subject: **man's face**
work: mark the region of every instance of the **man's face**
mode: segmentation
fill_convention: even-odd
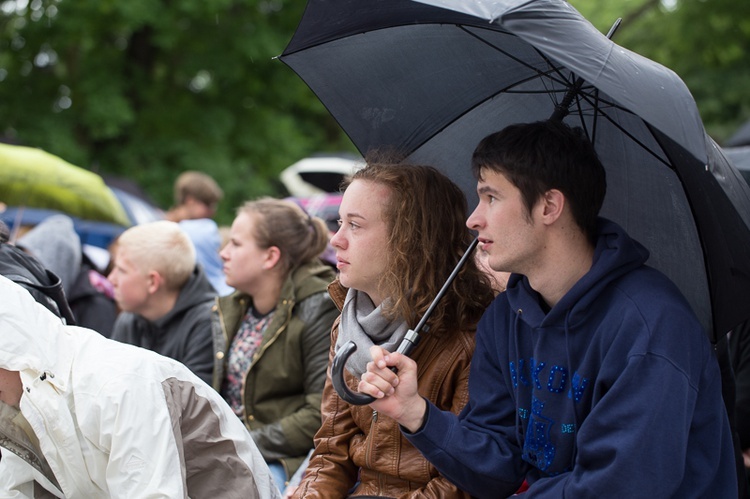
[[[377,306],[385,297],[379,296],[378,286],[382,275],[386,268],[387,260],[388,231],[382,210],[389,197],[389,191],[387,187],[370,181],[356,180],[345,191],[339,211],[340,215],[340,227],[331,240],[331,244],[336,251],[337,268],[339,272],[339,279],[342,285],[365,292]]]
[[[10,371],[0,368],[0,401],[14,407],[18,407],[23,393],[23,387],[21,381],[19,372],[15,371]]]
[[[539,224],[534,224],[533,213],[529,214],[520,191],[504,175],[488,170],[483,170],[483,180],[478,181],[477,188],[479,203],[467,221],[467,227],[478,232],[480,244],[479,249],[487,254],[486,261],[493,270],[525,274],[536,265],[542,245],[539,230]]]
[[[129,257],[127,249],[120,247],[116,250],[114,267],[108,277],[114,288],[115,299],[121,310],[134,313],[141,313],[145,306],[150,295],[149,290],[150,281],[149,276],[135,265]]]

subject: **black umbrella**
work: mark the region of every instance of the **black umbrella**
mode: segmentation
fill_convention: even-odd
[[[471,153],[481,138],[510,124],[557,118],[572,126],[582,126],[594,144],[607,171],[608,192],[601,215],[616,221],[651,251],[649,263],[669,276],[685,295],[714,342],[750,314],[750,189],[705,131],[692,96],[680,78],[669,69],[613,43],[563,0],[443,1],[461,12],[407,0],[309,0],[298,29],[280,58],[308,84],[364,155],[372,148],[397,149],[411,161],[435,165],[462,187],[470,202],[476,201],[475,181],[470,172]]]

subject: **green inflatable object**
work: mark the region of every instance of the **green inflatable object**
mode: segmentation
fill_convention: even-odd
[[[108,222],[126,226],[131,224],[125,211],[115,195],[99,175],[71,164],[56,156],[39,149],[29,147],[0,144],[0,202],[10,206],[38,208],[57,210],[72,216],[87,220]]]

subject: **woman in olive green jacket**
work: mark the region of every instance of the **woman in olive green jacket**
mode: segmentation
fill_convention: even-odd
[[[240,208],[231,228],[230,240],[221,253],[227,281],[237,292],[217,299],[212,323],[215,365],[213,384],[247,426],[273,473],[281,490],[313,445],[313,436],[321,424],[320,406],[327,365],[331,326],[338,313],[325,288],[335,277],[335,272],[317,259],[328,243],[328,231],[323,220],[309,216],[293,202],[266,198],[249,202]]]

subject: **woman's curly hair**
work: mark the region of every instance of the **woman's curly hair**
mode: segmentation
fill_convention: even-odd
[[[390,233],[387,250],[387,267],[379,283],[382,296],[390,297],[391,301],[384,313],[391,318],[404,318],[412,329],[416,326],[474,238],[466,226],[467,210],[465,195],[453,182],[433,167],[400,163],[370,155],[367,159],[366,165],[345,182],[344,189],[353,181],[373,182],[385,186],[389,191],[389,199],[382,211]],[[478,268],[474,258],[468,258],[445,295],[433,312],[427,324],[431,334],[439,335],[458,330],[473,330],[485,309],[494,297],[488,276]]]

